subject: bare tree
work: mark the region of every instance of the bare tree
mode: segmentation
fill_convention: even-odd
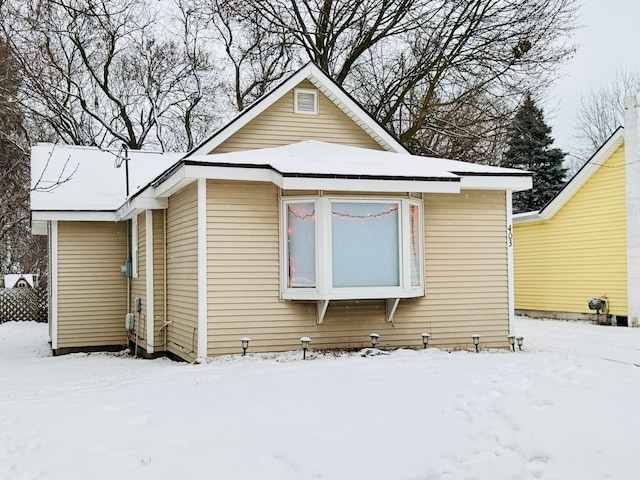
[[[173,147],[191,148],[194,142],[193,130],[199,107],[205,94],[203,76],[210,73],[208,57],[201,48],[197,25],[191,24],[191,11],[186,0],[177,0],[172,4],[163,1],[161,9],[147,0],[38,0],[18,1],[4,4],[2,16],[10,20],[2,23],[2,28],[22,71],[23,79],[21,103],[26,112],[37,121],[46,125],[64,141],[71,144],[103,145],[122,142],[132,149],[139,149],[148,144],[153,144],[163,150]]]
[[[219,47],[221,54],[217,55],[227,73],[225,91],[235,112],[241,111],[267,91],[274,83],[290,72],[292,66],[297,65],[291,50],[291,40],[283,30],[272,28],[267,19],[242,1],[210,0],[203,3],[202,14],[212,28],[211,36],[213,44]]]
[[[450,155],[456,151],[440,147],[459,145],[458,140],[467,137],[464,142],[480,146],[478,152],[491,150],[490,146],[497,145],[524,91],[546,87],[552,79],[557,66],[572,55],[573,47],[566,42],[575,28],[576,0],[523,0],[519,2],[484,0],[449,1],[441,0],[247,0],[254,13],[265,18],[270,32],[286,32],[295,42],[298,54],[316,62],[360,101],[373,115],[413,150],[440,155]],[[461,118],[463,112],[476,117]]]
[[[609,137],[618,127],[623,125],[624,113],[623,101],[625,97],[640,92],[640,73],[624,70],[618,70],[613,80],[598,89],[590,88],[586,94],[582,95],[574,120],[574,136],[578,143],[576,161],[570,166],[575,172]]]

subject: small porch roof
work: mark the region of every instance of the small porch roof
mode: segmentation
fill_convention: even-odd
[[[318,190],[371,191],[389,192],[398,191],[456,193],[465,188],[525,190],[531,187],[531,173],[520,170],[483,165],[460,161],[375,150],[310,140],[284,146],[219,154],[193,155],[184,158],[152,182],[158,196],[170,195],[195,178],[226,179],[256,181],[270,181],[284,189]]]

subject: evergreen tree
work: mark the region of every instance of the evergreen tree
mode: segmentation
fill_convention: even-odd
[[[559,191],[565,184],[566,169],[563,164],[566,153],[558,148],[550,148],[554,140],[551,136],[551,128],[545,122],[543,112],[535,103],[530,94],[527,94],[523,103],[517,112],[509,130],[508,148],[504,156],[503,166],[527,170],[533,172],[533,188],[527,191],[514,193],[513,200],[513,213],[538,210],[544,207]]]

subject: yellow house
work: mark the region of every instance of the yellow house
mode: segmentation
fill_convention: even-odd
[[[625,128],[620,127],[576,174],[549,204],[539,211],[514,215],[514,233],[515,305],[519,313],[541,317],[568,318],[595,318],[618,325],[638,326],[640,307],[640,236],[640,158],[638,154],[638,105],[640,97],[626,98]],[[589,299],[601,300],[598,305]]]
[[[422,347],[422,333],[430,333],[432,345],[449,348],[471,348],[473,334],[480,334],[482,347],[506,347],[513,320],[513,291],[511,235],[511,192],[530,188],[531,176],[527,172],[450,160],[413,156],[314,64],[308,64],[187,155],[177,157],[140,152],[118,153],[78,147],[39,145],[32,150],[33,185],[51,178],[69,179],[50,193],[36,187],[32,195],[32,223],[34,232],[50,236],[50,337],[55,354],[83,350],[117,348],[129,343],[143,355],[168,355],[189,361],[241,351],[241,338],[250,337],[248,352],[300,349],[300,337],[309,336],[314,348],[359,348],[369,345],[371,333],[379,333],[382,347]],[[113,168],[114,159],[128,170]]]

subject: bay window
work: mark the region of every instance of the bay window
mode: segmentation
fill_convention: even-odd
[[[306,197],[283,200],[283,234],[282,297],[286,299],[314,300],[417,297],[424,295],[423,279],[421,202],[412,199],[386,198],[365,199],[355,198]]]

